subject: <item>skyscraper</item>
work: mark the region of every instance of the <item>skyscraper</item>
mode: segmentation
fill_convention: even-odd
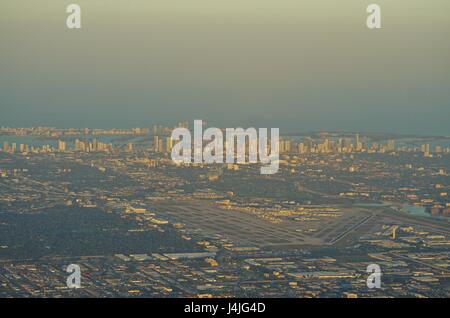
[[[166,138],[166,152],[171,152],[173,147],[173,141],[171,137],[171,136],[167,137]]]
[[[9,150],[9,144],[6,142],[4,142],[3,145],[3,150],[4,152],[8,152]]]
[[[363,147],[362,143],[360,142],[360,138],[359,134],[356,134],[356,143],[355,148],[356,146],[356,151],[358,152],[362,151]]]
[[[395,147],[395,140],[388,140],[387,147],[387,149],[386,150],[390,152],[394,152],[396,150]]]
[[[58,151],[61,152],[65,152],[66,150],[66,142],[61,140],[58,140]]]

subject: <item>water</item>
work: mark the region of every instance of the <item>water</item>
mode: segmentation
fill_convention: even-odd
[[[401,209],[404,212],[406,212],[412,215],[419,216],[427,217],[431,217],[432,216],[428,213],[426,211],[425,207],[412,205],[403,205]]]

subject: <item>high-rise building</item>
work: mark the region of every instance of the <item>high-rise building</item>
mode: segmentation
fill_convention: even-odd
[[[279,142],[279,152],[282,153],[289,153],[291,152],[292,144],[291,140],[284,140],[282,138]]]
[[[86,151],[86,146],[84,142],[77,139],[75,141],[75,150],[80,151]]]
[[[427,157],[430,155],[430,144],[423,144],[421,147],[421,150],[426,158]]]
[[[156,152],[158,152],[159,138],[159,136],[158,135],[154,135],[153,138],[153,150]],[[154,128],[154,134],[155,132],[155,126]]]
[[[395,150],[395,140],[388,140],[387,146],[386,149],[388,152],[395,152],[396,148]]]
[[[167,137],[166,138],[166,152],[171,152],[173,147],[173,141],[171,137],[171,136]]]
[[[58,140],[58,151],[61,152],[65,152],[66,150],[66,142],[61,140]]]
[[[342,152],[351,152],[352,150],[353,145],[352,144],[352,139],[350,138],[343,138],[342,141],[341,146],[342,144]]]
[[[304,154],[306,151],[304,143],[299,143],[298,146],[298,151],[300,154]]]
[[[363,145],[361,141],[360,142],[360,138],[359,134],[356,134],[356,141],[355,148],[356,146],[356,151],[359,152],[363,150]]]
[[[128,143],[127,146],[127,150],[128,152],[132,152],[133,150],[133,144],[132,143]]]
[[[155,135],[153,138],[153,148],[155,152],[163,152],[163,140],[159,137],[161,136]]]

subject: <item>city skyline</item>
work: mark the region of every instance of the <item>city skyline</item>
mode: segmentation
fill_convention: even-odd
[[[255,149],[263,146],[254,127],[248,130],[229,128],[210,128],[217,132],[230,133],[230,139],[221,137],[214,137],[214,149],[212,153],[209,144],[210,133],[203,134],[208,128],[201,122],[195,127],[190,126],[188,121],[179,122],[173,127],[166,127],[162,125],[156,125],[151,128],[111,129],[86,128],[78,129],[60,129],[44,127],[32,128],[0,128],[0,141],[3,153],[27,155],[33,153],[95,152],[116,153],[120,152],[131,153],[137,150],[169,155],[174,162],[180,162],[197,164],[202,163],[202,158],[213,158],[211,163],[226,163],[248,164],[257,164],[257,158],[267,161],[266,155],[259,153],[261,149]],[[320,132],[320,133],[281,136],[277,133],[275,139],[270,142],[266,141],[265,152],[275,148],[276,153],[272,154],[278,166],[279,156],[318,154],[328,155],[361,153],[374,154],[396,154],[400,153],[421,154],[425,158],[439,157],[450,153],[450,137],[434,137],[418,136],[413,137],[387,135],[383,136],[357,133]],[[191,132],[200,139],[191,143]],[[180,144],[180,128],[184,133]],[[39,147],[34,141],[39,140]],[[177,150],[172,152],[175,144]],[[122,141],[117,144],[117,138]]]

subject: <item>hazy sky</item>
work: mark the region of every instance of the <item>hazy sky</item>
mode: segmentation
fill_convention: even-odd
[[[193,0],[0,0],[0,126],[115,127],[149,127],[155,123],[172,124],[180,120],[205,119],[212,125],[231,127],[238,126],[277,127],[289,131],[333,130],[441,134],[450,135],[450,0],[438,0]],[[369,30],[366,26],[366,8],[372,2],[382,6],[383,30]],[[66,29],[66,5],[77,2],[82,8],[82,30]]]

